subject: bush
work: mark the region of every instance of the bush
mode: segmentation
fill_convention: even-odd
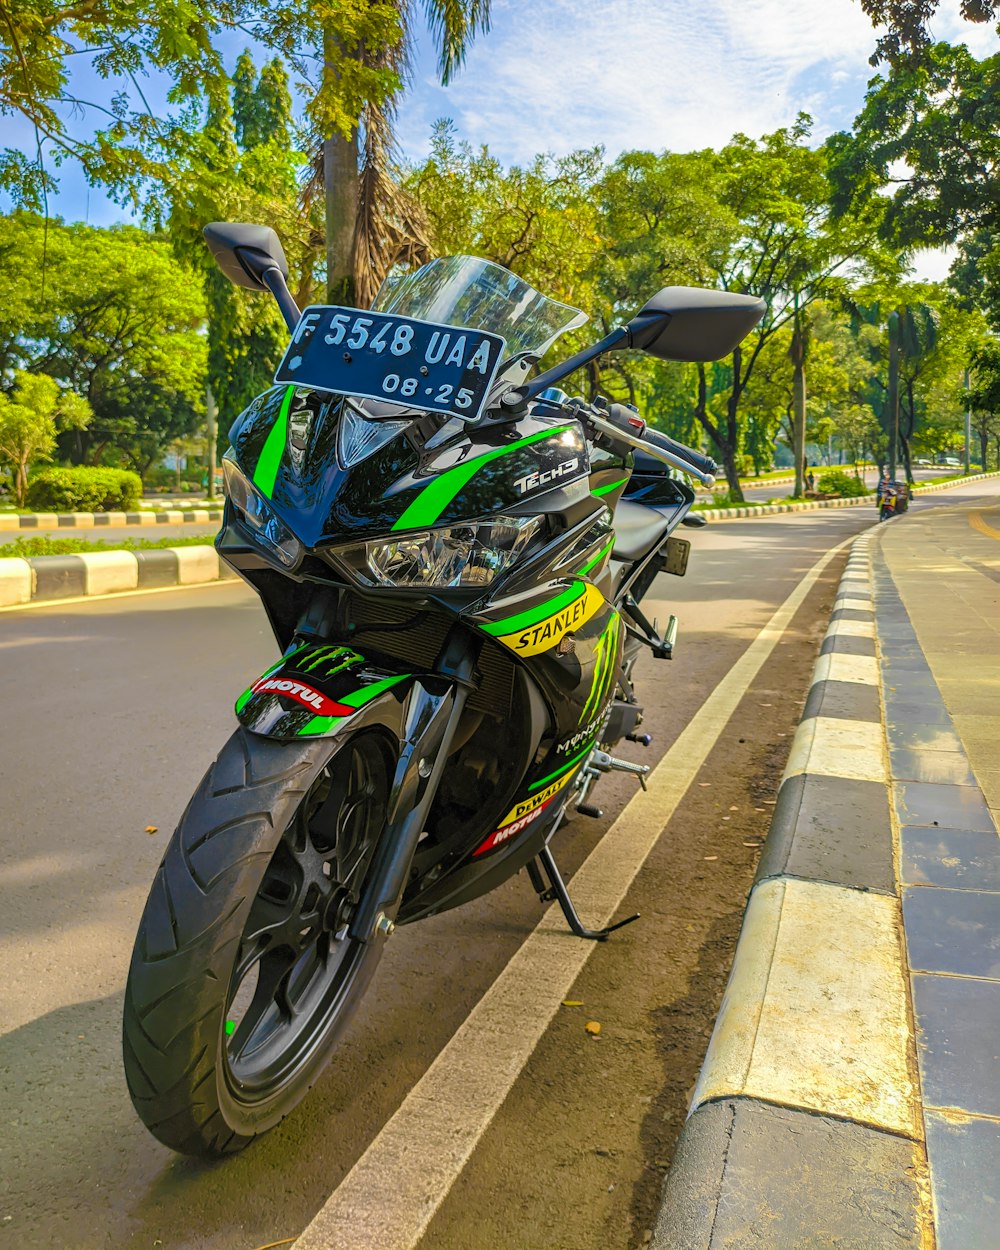
[[[34,511],[126,511],[137,507],[142,497],[142,484],[138,474],[128,471],[102,467],[78,467],[74,468],[52,468],[41,471],[30,482],[27,494],[27,506]]]
[[[823,474],[818,483],[817,490],[820,494],[847,497],[863,496],[870,493],[863,480],[856,476],[839,469],[832,469]]]

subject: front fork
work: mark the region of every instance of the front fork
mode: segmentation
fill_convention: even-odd
[[[401,736],[402,744],[390,790],[386,825],[381,837],[359,901],[348,926],[351,937],[364,942],[391,933],[408,878],[409,870],[436,794],[470,692],[475,661],[465,631],[453,631],[435,667],[435,676],[414,683]]]

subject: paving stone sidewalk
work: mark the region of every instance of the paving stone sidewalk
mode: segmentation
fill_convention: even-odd
[[[801,1250],[835,1245],[845,1250],[1000,1250],[1000,714],[1000,505],[991,499],[894,519],[857,539],[837,597],[745,917],[730,980],[667,1184],[653,1242],[654,1250]]]

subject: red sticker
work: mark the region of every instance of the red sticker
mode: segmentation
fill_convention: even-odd
[[[352,715],[357,709],[338,702],[303,682],[287,678],[274,676],[261,679],[253,687],[253,693],[275,693],[294,700],[319,715],[336,717]]]
[[[550,799],[523,817],[493,832],[477,849],[474,853],[474,857],[493,849],[520,833],[527,825],[531,823],[548,807],[552,800]]]

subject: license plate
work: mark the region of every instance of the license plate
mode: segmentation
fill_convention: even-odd
[[[440,324],[384,313],[369,312],[336,306],[310,306],[303,313],[276,373],[274,381],[400,404],[407,407],[470,419],[480,415],[496,373],[506,343],[502,337],[483,331]]]

